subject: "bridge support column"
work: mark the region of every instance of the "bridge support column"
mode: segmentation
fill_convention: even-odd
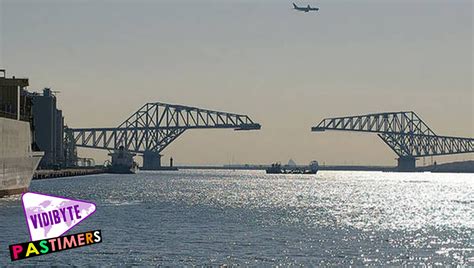
[[[148,151],[143,154],[143,165],[142,169],[145,170],[157,170],[161,169],[161,154],[154,152],[152,152]]]
[[[415,170],[416,162],[416,158],[412,156],[406,156],[398,158],[398,162],[397,171],[408,172],[416,171]]]

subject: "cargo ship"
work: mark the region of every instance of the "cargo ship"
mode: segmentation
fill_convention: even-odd
[[[7,78],[5,70],[0,70],[0,197],[8,195],[19,194],[27,191],[35,171],[43,155],[43,152],[35,152],[32,148],[33,140],[32,129],[31,100],[28,98],[26,88],[28,85],[28,79],[24,78]]]
[[[135,174],[138,170],[138,163],[134,162],[133,158],[136,154],[132,153],[127,150],[122,146],[118,149],[108,155],[111,156],[111,163],[107,165],[106,169],[108,173],[123,174]]]
[[[283,166],[279,163],[275,163],[266,169],[266,173],[269,174],[316,174],[319,168],[318,162],[317,161],[313,161],[308,165],[310,166],[305,166],[287,165]]]

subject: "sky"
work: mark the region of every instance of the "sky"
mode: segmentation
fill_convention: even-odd
[[[40,90],[46,86],[58,91],[59,104],[70,127],[115,127],[147,102],[160,101],[248,115],[263,126],[261,130],[248,132],[227,130],[189,130],[165,149],[163,163],[172,155],[176,164],[206,165],[210,164],[287,162],[290,158],[303,165],[314,159],[326,164],[352,164],[395,165],[396,156],[375,134],[330,132],[314,133],[309,130],[325,117],[352,115],[389,111],[414,110],[437,134],[474,137],[473,40],[473,2],[468,0],[433,1],[423,0],[405,1],[377,0],[343,1],[294,1],[301,5],[311,4],[320,8],[318,13],[303,13],[292,10],[291,1],[210,1],[54,0],[0,0],[0,67],[7,69],[8,75],[30,78],[30,90]],[[107,158],[107,151],[80,149],[81,156],[94,157],[100,164]],[[433,159],[439,162],[474,159],[473,153]]]

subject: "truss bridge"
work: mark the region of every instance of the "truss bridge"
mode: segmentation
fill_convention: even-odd
[[[154,102],[156,103],[147,103],[123,122],[116,127],[104,128],[66,128],[65,135],[75,146],[80,147],[111,150],[115,150],[122,146],[129,151],[143,155],[143,169],[153,170],[160,169],[161,165],[161,152],[169,145],[187,130],[194,129],[220,129],[249,130],[257,130],[261,128],[260,124],[256,123],[247,115],[208,110],[194,107]]]
[[[390,112],[353,116],[329,118],[324,119],[316,126],[311,128],[314,132],[329,130],[376,133],[398,156],[398,170],[403,171],[411,171],[415,170],[416,157],[448,155],[474,152],[474,138],[446,136],[436,134],[423,120],[412,111],[405,112],[401,112]]]

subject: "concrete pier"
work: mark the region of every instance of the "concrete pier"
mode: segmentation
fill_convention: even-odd
[[[45,179],[58,178],[65,177],[80,176],[106,173],[106,170],[103,168],[70,168],[72,169],[50,170],[37,170],[34,175],[33,178],[35,180]]]
[[[402,157],[398,158],[397,172],[398,171],[405,172],[412,172],[416,171],[416,158],[411,156],[404,156],[406,157]]]
[[[140,169],[147,170],[160,170],[161,168],[161,157],[162,155],[158,153],[149,151],[147,151],[143,153],[143,167]]]

